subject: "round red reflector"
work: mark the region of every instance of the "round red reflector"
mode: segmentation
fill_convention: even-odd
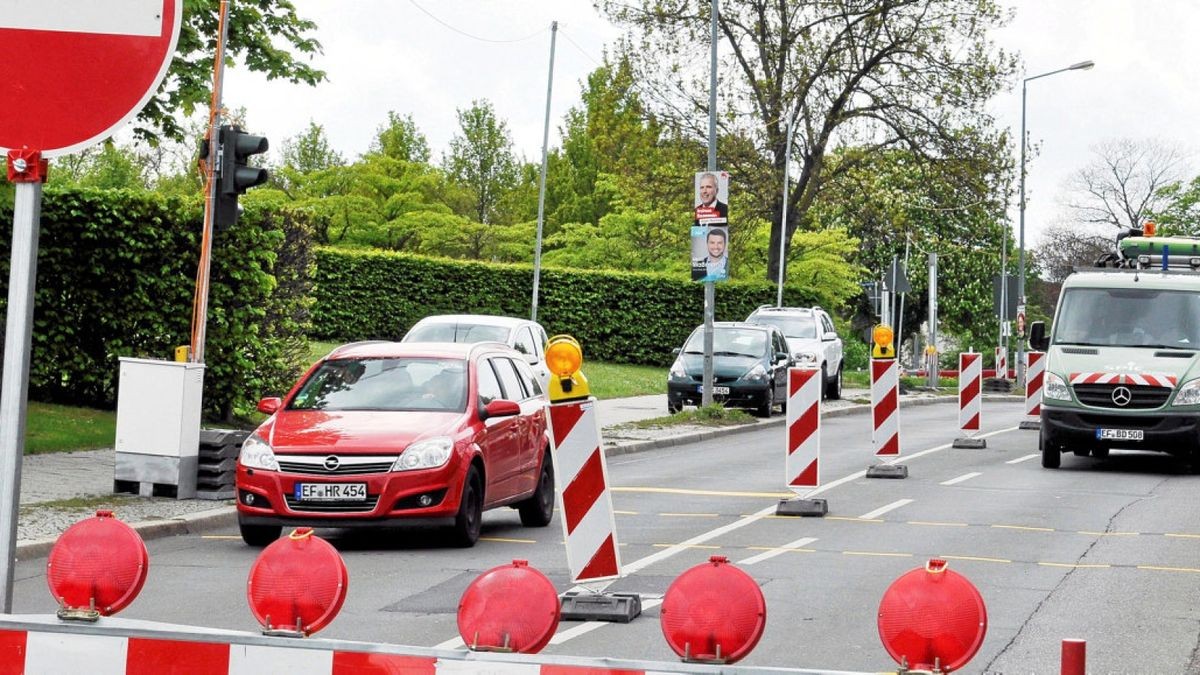
[[[668,587],[660,611],[662,631],[670,647],[686,661],[733,663],[743,658],[756,646],[765,628],[765,600],[757,583],[745,572],[729,564],[725,556],[713,556],[707,564],[698,565],[684,572]]]
[[[115,518],[112,511],[100,510],[95,516],[75,523],[59,537],[49,555],[47,566],[47,581],[51,594],[65,609],[94,609],[101,615],[113,615],[126,607],[137,597],[148,575],[148,552],[139,534],[125,523]]]
[[[490,651],[511,651],[523,653],[537,653],[548,644],[558,626],[560,615],[560,602],[552,582],[541,572],[529,566],[526,560],[514,560],[510,565],[498,566],[483,573],[473,581],[464,592],[458,605],[457,624],[462,640],[473,650]]]
[[[247,597],[253,615],[266,630],[312,634],[326,627],[337,615],[345,599],[348,588],[348,573],[342,557],[331,544],[312,534],[312,528],[304,527],[295,530],[288,536],[277,540],[263,550],[251,568],[248,581]]]
[[[884,647],[897,663],[907,662],[908,669],[929,670],[936,666],[947,672],[961,668],[977,653],[985,637],[987,625],[986,609],[982,597],[974,585],[963,576],[947,568],[945,560],[932,559],[924,568],[911,570],[894,581],[886,591],[881,601],[878,617],[878,628]]]

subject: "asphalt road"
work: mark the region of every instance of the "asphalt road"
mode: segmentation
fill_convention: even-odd
[[[661,634],[657,601],[678,574],[716,554],[725,556],[755,578],[766,597],[768,621],[761,643],[741,664],[876,672],[896,667],[880,643],[875,619],[883,592],[897,577],[937,556],[977,585],[987,605],[988,631],[979,653],[960,673],[1057,673],[1062,638],[1087,639],[1089,673],[1200,673],[1200,500],[1195,499],[1200,480],[1164,455],[1115,452],[1106,460],[1065,456],[1062,470],[1042,470],[1036,456],[1036,432],[1016,430],[1023,404],[987,401],[983,421],[986,450],[950,449],[957,432],[954,405],[940,404],[901,410],[902,460],[911,474],[904,480],[865,479],[861,472],[873,463],[868,415],[855,414],[824,421],[821,494],[831,511],[825,519],[773,517],[783,482],[783,429],[777,427],[686,446],[613,457],[608,461],[624,574],[609,590],[642,592],[647,611],[631,624],[563,623],[546,653],[675,661]],[[558,519],[547,529],[523,529],[514,510],[486,513],[483,538],[473,550],[447,548],[428,530],[369,532],[320,531],[342,551],[350,573],[349,595],[341,613],[322,637],[447,647],[458,644],[455,611],[461,593],[480,572],[520,557],[547,574],[561,591],[571,588]],[[245,601],[246,575],[257,553],[228,531],[150,541],[151,569],[146,587],[123,617],[244,630],[258,629]],[[51,613],[42,559],[20,563],[14,605],[16,613]]]

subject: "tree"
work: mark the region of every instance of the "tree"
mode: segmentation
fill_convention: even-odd
[[[873,150],[900,147],[926,159],[996,159],[995,149],[1004,146],[1002,135],[995,132],[984,104],[1005,86],[1015,69],[1015,59],[991,46],[987,32],[1006,23],[1008,17],[993,0],[869,0],[791,3],[768,0],[748,0],[723,6],[717,25],[727,53],[719,68],[719,116],[722,164],[733,171],[739,193],[732,197],[731,220],[752,216],[780,223],[788,112],[794,108],[793,159],[800,165],[791,188],[785,244],[802,224],[810,224],[808,213],[832,172],[852,169],[847,162],[832,170],[826,166],[827,153],[845,143]],[[636,64],[644,92],[656,92],[660,119],[694,138],[707,137],[709,4],[675,0],[598,0],[598,6],[611,20],[629,29],[623,50]],[[778,228],[773,228],[767,277],[775,278],[778,261]],[[730,136],[739,136],[749,143],[732,154],[722,146]]]
[[[1200,175],[1187,183],[1177,182],[1165,186],[1158,191],[1158,196],[1162,201],[1157,208],[1149,212],[1150,219],[1162,226],[1163,234],[1193,236],[1200,236]]]
[[[388,123],[378,128],[376,139],[372,142],[369,153],[381,155],[410,162],[427,163],[431,157],[426,137],[417,128],[411,114],[402,116],[392,111],[388,111]]]
[[[444,169],[450,177],[468,189],[472,195],[472,214],[478,222],[486,225],[494,222],[496,206],[505,193],[513,188],[520,175],[518,164],[512,152],[512,142],[505,122],[497,118],[490,102],[476,99],[468,109],[458,109],[460,133],[451,139],[449,152],[444,161]]]
[[[239,63],[251,71],[265,73],[268,79],[280,79],[314,86],[325,79],[325,73],[306,63],[312,56],[321,52],[321,44],[306,33],[316,29],[315,23],[298,16],[292,0],[256,0],[252,2],[230,2],[228,39],[224,49],[228,65]],[[139,114],[134,131],[138,138],[153,145],[163,137],[181,141],[186,131],[177,115],[190,116],[198,106],[207,106],[211,96],[212,68],[219,32],[219,0],[184,0],[182,25],[175,55],[166,78]]]
[[[323,126],[310,121],[308,129],[284,141],[282,145],[282,164],[271,172],[271,181],[285,191],[291,190],[301,177],[345,165],[345,161],[341,155],[333,149],[328,140]]]
[[[1161,192],[1164,187],[1182,180],[1185,168],[1184,154],[1179,150],[1157,140],[1116,139],[1104,142],[1093,148],[1094,160],[1074,174],[1069,181],[1070,196],[1065,204],[1073,221],[1090,225],[1109,225],[1119,228],[1140,227],[1149,214],[1167,207],[1169,195]]]

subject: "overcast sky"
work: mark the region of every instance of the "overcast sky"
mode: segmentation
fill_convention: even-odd
[[[427,136],[436,162],[457,130],[456,110],[486,97],[509,125],[517,151],[531,161],[540,159],[551,21],[559,21],[551,118],[551,146],[558,145],[558,127],[566,110],[578,102],[580,84],[619,34],[584,0],[415,0],[294,0],[301,15],[316,22],[325,53],[315,59],[330,80],[316,88],[267,81],[259,75],[234,69],[226,74],[225,104],[248,109],[248,127],[269,137],[275,147],[306,128],[310,120],[324,126],[333,146],[350,160],[365,152],[389,110],[411,115]],[[999,47],[1019,53],[1029,76],[1090,59],[1096,62],[1094,70],[1065,72],[1029,83],[1027,123],[1032,142],[1041,144],[1040,154],[1029,161],[1027,180],[1026,240],[1032,248],[1041,230],[1059,216],[1067,177],[1090,160],[1093,145],[1112,138],[1155,138],[1191,151],[1200,111],[1200,60],[1195,58],[1195,31],[1200,25],[1200,3],[1189,0],[1018,0],[1004,3],[1016,9],[1014,21],[994,37]],[[1017,135],[1020,123],[1020,84],[991,102],[992,112]],[[1016,199],[1011,210],[1016,238]]]

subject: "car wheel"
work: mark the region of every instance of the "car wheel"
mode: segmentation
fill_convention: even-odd
[[[282,531],[282,526],[274,525],[250,525],[239,522],[240,533],[243,540],[247,545],[254,547],[264,547],[278,539]]]
[[[843,371],[843,367],[840,363],[835,375],[833,381],[826,383],[825,398],[831,400],[840,400],[842,395]]]
[[[682,403],[668,400],[667,409],[669,414],[673,415],[679,413],[682,409]]]
[[[550,451],[547,449],[544,454],[541,471],[536,489],[532,496],[518,504],[518,510],[522,524],[527,527],[545,527],[550,523],[553,515],[555,487],[554,480],[554,470]]]
[[[774,387],[768,387],[764,396],[762,403],[755,409],[754,414],[759,417],[768,418],[771,416],[775,401],[774,392]]]
[[[822,363],[820,376],[821,390],[820,399],[824,400],[828,398],[828,391],[829,391],[827,375],[827,365]]]
[[[466,548],[474,546],[480,536],[482,515],[483,492],[482,483],[477,470],[473,465],[468,471],[464,484],[459,509],[452,527],[451,537],[453,542],[456,546]]]
[[[1061,453],[1058,447],[1047,438],[1044,429],[1039,438],[1039,443],[1042,455],[1041,461],[1043,468],[1056,469],[1060,467],[1061,463]]]

